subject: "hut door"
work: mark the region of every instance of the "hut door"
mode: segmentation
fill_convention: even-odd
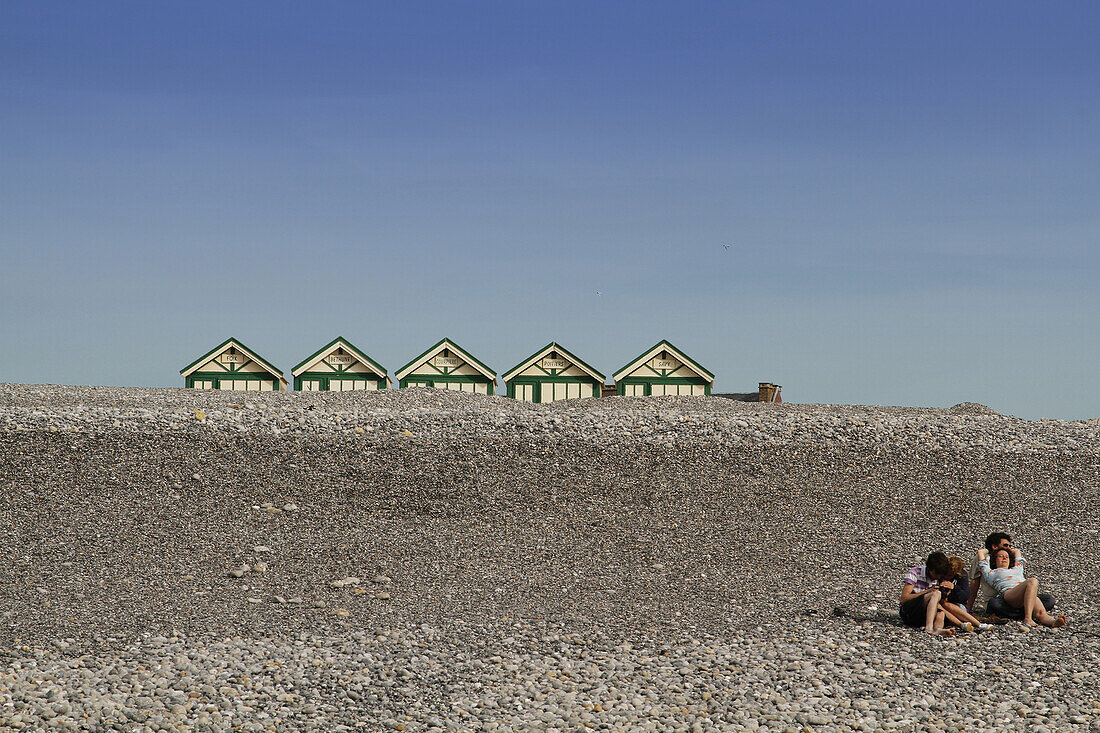
[[[535,385],[531,384],[522,384],[518,383],[514,385],[515,400],[530,402],[535,402]]]
[[[567,399],[569,398],[568,383],[557,383],[549,382],[542,385],[543,389],[542,402],[549,402]]]
[[[374,383],[358,379],[330,379],[330,385],[329,389],[332,391],[354,391],[359,390],[374,389]]]

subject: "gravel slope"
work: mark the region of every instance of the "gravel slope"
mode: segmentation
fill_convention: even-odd
[[[992,730],[1037,725],[1087,730],[1096,716],[1100,592],[1094,569],[1100,530],[1100,420],[1023,422],[968,403],[949,410],[757,404],[710,398],[613,398],[545,406],[423,389],[360,394],[268,394],[0,385],[0,643],[9,669],[0,682],[0,727],[114,719],[139,729],[221,730],[238,724],[289,730],[392,723],[412,730],[507,721],[502,729],[546,727],[547,718],[579,726],[727,729],[877,726],[894,720],[904,729],[955,719]],[[994,528],[1012,533],[1072,621],[1057,634],[1000,628],[981,639],[931,640],[895,625],[899,575],[933,547],[963,554]],[[152,684],[77,692],[110,668],[132,682],[138,666],[187,656],[186,677],[218,681],[187,686],[179,700]],[[250,689],[239,679],[263,677],[272,658],[283,659],[300,692]],[[568,667],[593,670],[577,689],[546,689]],[[584,695],[614,695],[628,690],[613,710],[585,708]],[[41,699],[43,669],[55,678],[56,700]],[[935,710],[965,685],[989,688]],[[313,673],[329,668],[365,676],[356,681]],[[508,700],[504,708],[482,700],[492,687]],[[1028,701],[1028,713],[1016,714],[1014,698]],[[316,668],[312,653],[332,654]],[[950,675],[938,676],[950,652]]]

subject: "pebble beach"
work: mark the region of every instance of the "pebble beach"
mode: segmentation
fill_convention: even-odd
[[[747,403],[712,397],[605,398],[540,405],[423,388],[366,393],[245,393],[0,384],[0,730],[243,731],[403,730],[1100,731],[1100,589],[1095,568],[1100,539],[1100,420],[1021,420],[969,402],[946,409]],[[992,530],[1008,531],[1070,623],[1061,630],[1029,630],[1016,622],[944,640],[898,625],[900,577],[934,548],[967,558]]]

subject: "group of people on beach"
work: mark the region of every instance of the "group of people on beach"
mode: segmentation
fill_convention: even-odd
[[[1010,536],[1001,532],[995,532],[986,537],[985,546],[975,552],[969,573],[962,558],[935,551],[928,556],[924,565],[911,568],[904,577],[900,602],[900,616],[903,623],[914,628],[923,627],[928,633],[945,636],[955,635],[957,629],[980,632],[991,628],[991,623],[1016,619],[1029,626],[1062,627],[1066,622],[1065,614],[1053,617],[1054,599],[1048,594],[1039,592],[1038,579],[1024,577],[1025,558],[1012,544]],[[986,600],[985,621],[973,615],[974,608],[982,600]]]

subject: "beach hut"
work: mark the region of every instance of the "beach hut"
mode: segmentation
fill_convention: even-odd
[[[287,389],[288,384],[282,373],[263,358],[234,338],[230,338],[181,370],[186,388],[246,391],[277,391]]]
[[[714,381],[714,375],[667,341],[663,340],[629,363],[613,375],[617,394],[631,396],[686,395],[710,395]]]
[[[555,342],[551,342],[503,375],[502,380],[506,386],[508,396],[525,402],[544,403],[560,400],[600,396],[605,376]]]
[[[384,367],[342,337],[338,337],[291,369],[295,389],[302,391],[351,391],[387,389],[391,382]]]
[[[495,394],[496,374],[492,370],[449,339],[445,338],[411,361],[395,373],[400,389],[412,386],[426,386],[457,391],[491,394]]]

